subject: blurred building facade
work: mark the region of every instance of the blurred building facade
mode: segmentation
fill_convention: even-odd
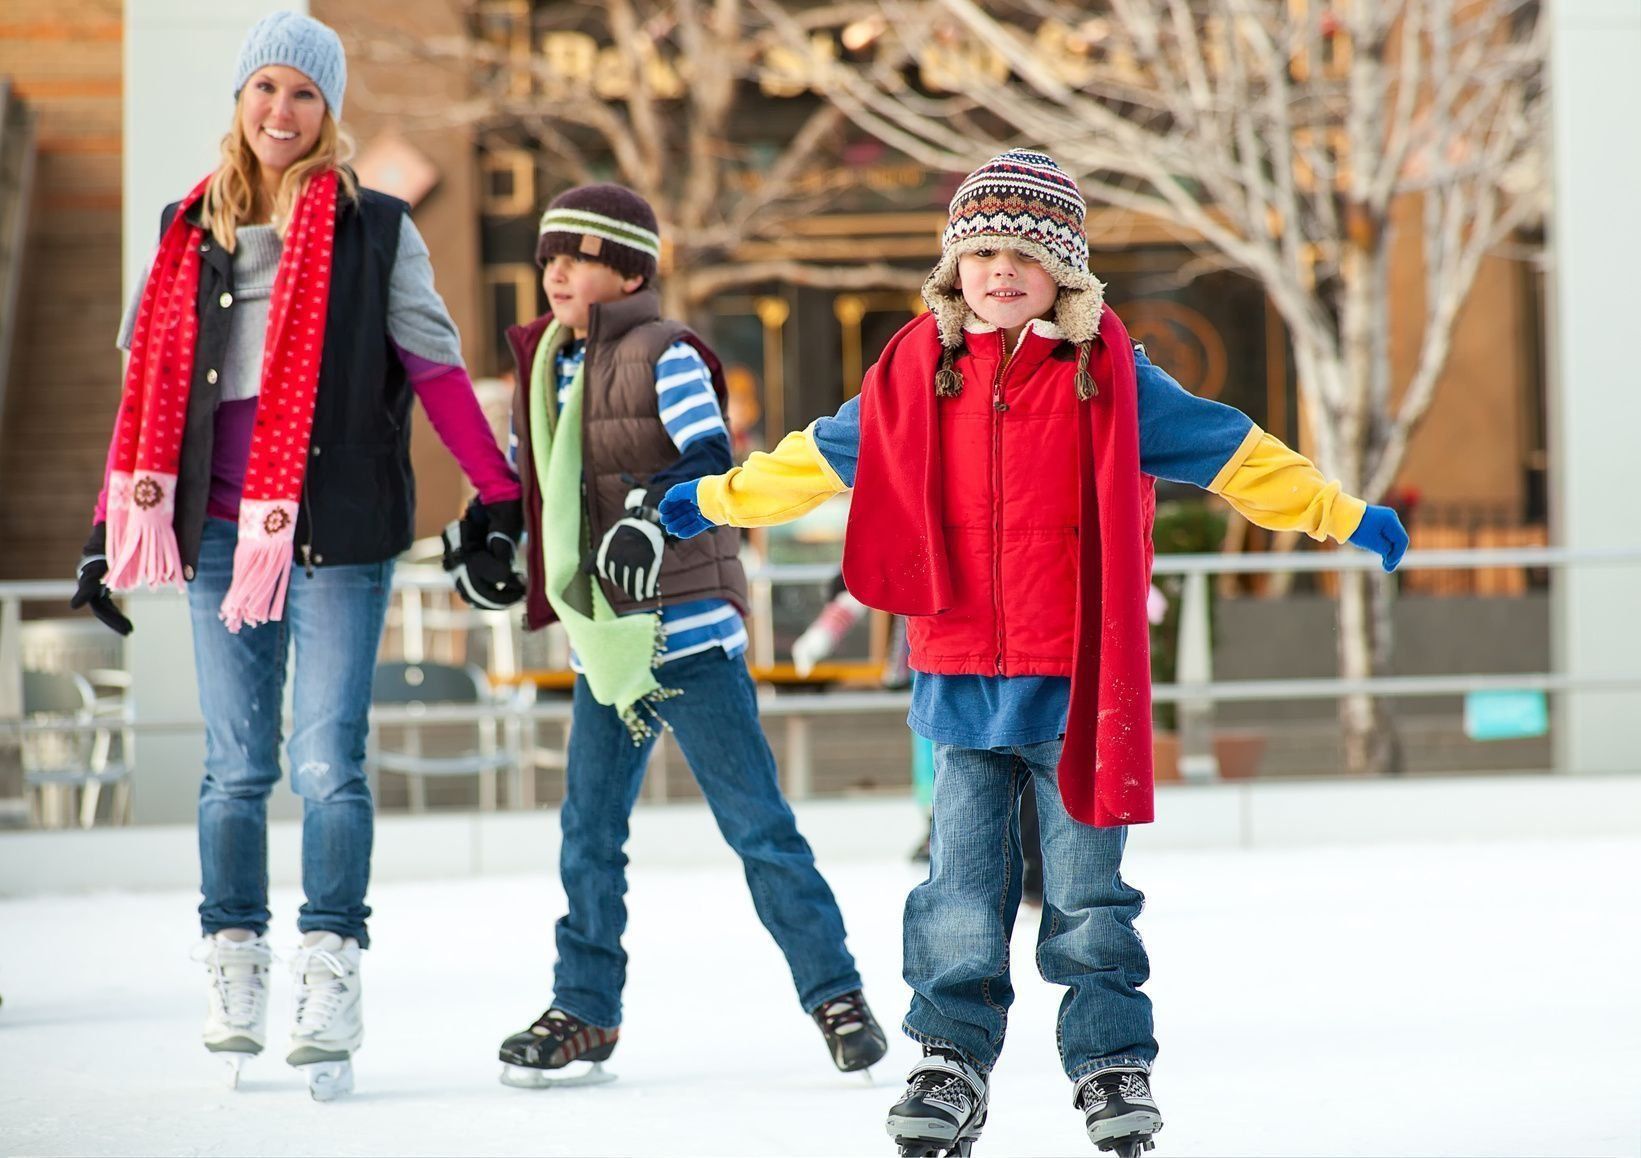
[[[13,549],[0,555],[3,577],[59,577],[71,567],[96,492],[121,372],[112,341],[122,302],[121,221],[125,283],[151,246],[158,210],[210,164],[215,136],[192,144],[188,163],[123,156],[133,96],[124,72],[134,54],[160,47],[137,7],[114,0],[10,0],[0,32],[0,68],[33,115],[39,157],[29,217],[26,275],[0,429],[0,532]],[[431,249],[439,287],[458,324],[474,377],[509,375],[504,327],[538,315],[544,304],[531,255],[539,210],[566,182],[563,173],[507,130],[433,124],[404,110],[466,97],[458,71],[369,60],[352,53],[347,122],[360,145],[358,165],[366,180],[406,196]],[[1413,445],[1398,484],[1435,546],[1541,539],[1546,503],[1545,385],[1541,279],[1526,262],[1492,258],[1465,307],[1435,403]],[[1191,390],[1241,407],[1269,430],[1302,447],[1306,440],[1281,321],[1253,281],[1221,272],[1180,283],[1191,253],[1156,224],[1118,210],[1097,210],[1089,222],[1094,269],[1110,283],[1110,299],[1157,360]],[[725,356],[750,448],[830,411],[852,394],[883,341],[918,308],[905,288],[833,290],[773,282],[713,297],[702,321]],[[883,261],[918,272],[932,265],[956,175],[930,171],[879,145],[850,154],[826,210],[796,223],[787,236],[741,246],[734,260]],[[537,0],[313,0],[307,7],[354,45],[388,27],[409,38],[480,36],[510,52],[551,52]],[[1410,216],[1392,271],[1397,305],[1391,338],[1398,365],[1411,369],[1424,310],[1417,231]],[[458,508],[462,480],[423,422],[416,438],[422,533],[430,533]],[[791,132],[817,98],[801,90],[744,82],[747,132],[772,137]],[[215,6],[210,16],[222,44],[270,4],[239,2]],[[231,110],[225,83],[217,122],[225,126]]]

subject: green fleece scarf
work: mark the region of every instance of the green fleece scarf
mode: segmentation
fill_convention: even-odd
[[[597,582],[581,568],[587,536],[582,495],[583,455],[581,420],[585,363],[578,369],[560,411],[553,405],[558,391],[552,358],[563,343],[561,326],[555,321],[543,336],[532,364],[529,419],[535,470],[543,498],[541,543],[548,601],[565,629],[595,700],[616,709],[636,744],[656,733],[656,728],[640,712],[640,706],[659,724],[653,705],[680,693],[660,686],[651,667],[664,648],[664,636],[658,612],[617,616]]]

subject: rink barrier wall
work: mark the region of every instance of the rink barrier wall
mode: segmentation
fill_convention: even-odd
[[[1163,786],[1158,789],[1158,823],[1133,829],[1132,846],[1137,851],[1246,849],[1641,835],[1641,776],[1518,775],[1396,781],[1334,781]],[[22,832],[0,835],[0,896],[191,888],[198,885],[197,841],[191,824],[81,830]],[[374,883],[508,875],[556,874],[557,809],[530,812],[430,814],[378,818],[372,876]],[[919,809],[909,797],[813,800],[794,806],[802,829],[822,863],[901,863],[924,829]],[[686,868],[727,866],[734,863],[705,804],[640,805],[633,817],[629,855],[638,865]],[[270,879],[275,886],[295,886],[299,877],[299,822],[274,821],[269,832]]]

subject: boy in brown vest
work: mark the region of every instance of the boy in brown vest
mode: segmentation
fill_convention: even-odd
[[[759,725],[754,689],[745,662],[746,580],[737,555],[739,532],[727,527],[685,542],[663,537],[656,505],[671,483],[728,470],[733,463],[723,413],[726,389],[721,363],[703,340],[676,321],[661,319],[654,284],[660,247],[655,213],[640,196],[617,184],[573,188],[552,201],[541,221],[536,255],[552,312],[507,334],[519,368],[514,424],[527,530],[527,628],[561,621],[571,641],[576,679],[559,867],[570,910],[555,926],[558,954],[551,1007],[532,1025],[501,1043],[504,1083],[532,1087],[597,1080],[618,1039],[627,958],[622,946],[628,822],[658,730],[671,727],[728,842],[741,858],[758,915],[787,958],[803,1008],[814,1016],[839,1070],[864,1070],[886,1053],[886,1039],[865,1001],[838,907],[778,787],[775,762]]]

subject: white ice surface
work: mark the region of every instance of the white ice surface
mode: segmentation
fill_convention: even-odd
[[[540,1013],[550,995],[551,925],[563,901],[553,873],[374,888],[373,950],[365,957],[367,1040],[356,1061],[359,1092],[333,1105],[315,1105],[282,1059],[290,980],[276,976],[271,1047],[230,1093],[198,1040],[204,977],[190,960],[196,898],[182,891],[0,901],[0,1151],[9,1154],[283,1154],[892,1155],[882,1120],[916,1051],[898,1032],[873,1085],[832,1070],[812,1023],[798,1009],[782,960],[756,920],[740,874],[726,853],[695,869],[633,867],[625,1024],[609,1087],[521,1092],[497,1083],[496,1043]],[[1132,847],[1125,872],[1150,898],[1140,927],[1152,954],[1161,1056],[1154,1083],[1166,1122],[1156,1155],[1641,1155],[1641,840],[1586,840],[1192,853]],[[1054,1051],[1057,997],[1033,970],[1034,915],[1024,912],[1015,939],[1017,1001],[979,1156],[1091,1154]],[[899,976],[901,898],[922,874],[901,858],[917,834],[893,830],[877,863],[825,862],[879,1017],[892,1032],[908,998]],[[276,945],[294,946],[295,892],[275,890]],[[550,857],[556,818],[543,816],[543,846]],[[704,811],[696,840],[716,840]]]

